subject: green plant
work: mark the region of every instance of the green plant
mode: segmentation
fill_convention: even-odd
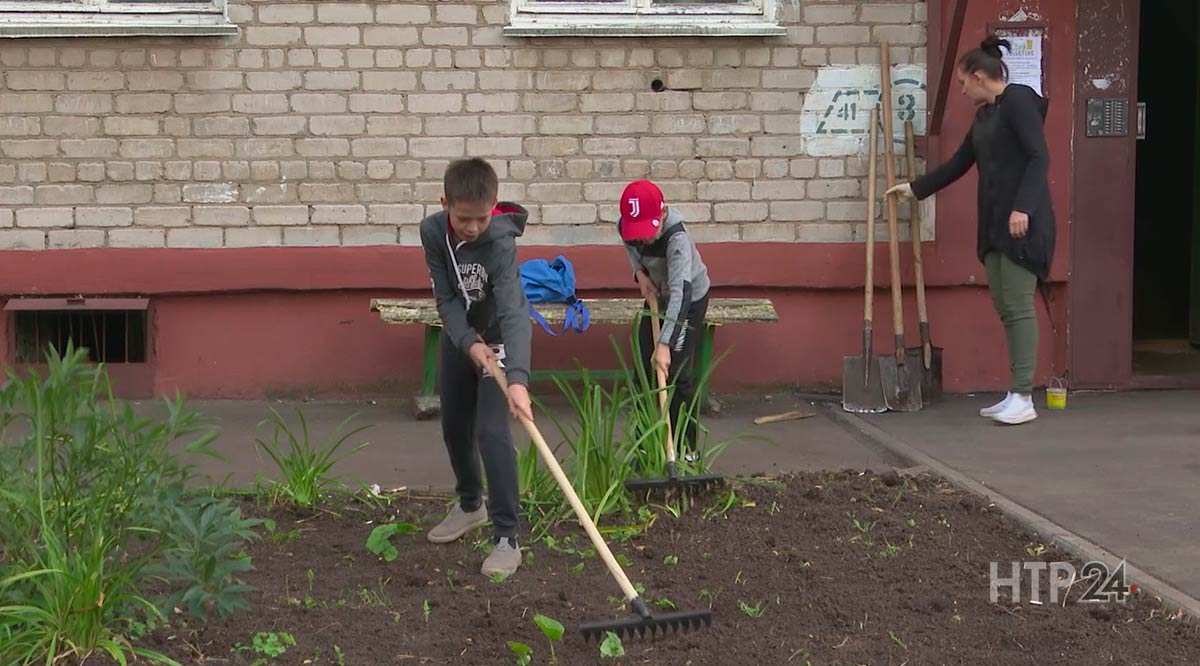
[[[512,653],[516,656],[515,662],[517,666],[528,666],[531,662],[533,654],[532,648],[528,645],[524,643],[516,641],[508,641],[507,646]]]
[[[168,598],[167,607],[182,607],[199,619],[213,612],[225,616],[249,607],[243,596],[254,589],[241,582],[236,575],[253,570],[250,556],[243,549],[244,543],[259,538],[253,529],[262,524],[262,520],[242,518],[240,509],[227,500],[201,496],[188,505],[176,508],[177,518],[161,563],[148,570],[164,581],[181,582],[186,586]]]
[[[336,663],[339,666],[345,666],[346,663],[345,656],[342,650],[336,643],[333,647]]]
[[[366,541],[367,550],[387,562],[393,562],[398,558],[399,552],[390,540],[392,536],[399,534],[404,535],[419,532],[419,527],[410,523],[390,523],[374,527]]]
[[[310,568],[306,570],[307,588],[307,592],[301,603],[302,606],[307,609],[313,609],[319,605],[313,595],[313,590],[314,588],[316,575],[314,570]]]
[[[614,632],[608,631],[599,646],[599,650],[602,657],[611,658],[621,657],[625,655],[625,651],[620,637]]]
[[[885,546],[879,553],[880,558],[887,558],[896,556],[900,552],[900,548],[885,539]]]
[[[547,639],[549,645],[551,656],[551,663],[557,663],[554,647],[554,643],[562,639],[565,630],[562,624],[556,620],[547,616],[540,614],[535,614],[533,621]]]
[[[654,601],[654,605],[661,609],[668,610],[678,610],[678,605],[668,598],[664,597],[658,599]]]
[[[631,397],[627,410],[628,440],[634,444],[633,463],[639,474],[654,477],[666,477],[666,461],[665,442],[667,422],[660,404],[660,394],[664,391],[657,386],[657,378],[638,360],[644,357],[639,336],[635,334],[631,338],[632,359],[627,362],[620,348],[614,342],[613,346],[625,378],[626,392]],[[677,450],[677,472],[683,476],[708,474],[715,462],[738,438],[712,443],[709,432],[698,420],[700,397],[706,394],[712,372],[723,360],[724,353],[710,365],[707,372],[694,378],[694,395],[689,402],[681,405],[677,413],[670,414],[670,424],[676,445],[691,439],[697,443],[692,456],[685,456],[683,451]],[[667,403],[671,405],[676,388],[672,381],[666,386]],[[637,327],[647,314],[643,312],[638,315]]]
[[[738,604],[739,609],[750,618],[757,618],[761,617],[765,610],[764,604],[760,602],[752,606],[739,599]]]
[[[518,454],[518,481],[522,508],[529,524],[529,531],[532,539],[536,541],[546,535],[551,527],[565,517],[570,510],[549,470],[541,463],[536,447],[530,444]]]
[[[369,484],[361,483],[358,492],[354,494],[354,498],[361,502],[365,505],[377,511],[383,511],[391,506],[393,497],[393,493],[384,493],[378,484]]]
[[[623,513],[630,508],[630,499],[624,485],[630,474],[630,459],[634,450],[623,441],[620,428],[621,416],[627,408],[627,396],[619,385],[608,391],[582,368],[578,389],[572,384],[556,378],[554,382],[573,410],[573,420],[565,424],[551,412],[547,412],[569,447],[569,455],[566,462],[569,477],[580,500],[595,522],[600,523],[603,516],[612,513]]]
[[[175,663],[158,653],[132,645],[131,639],[164,620],[146,590],[153,579],[178,599],[188,598],[190,610],[227,612],[239,606],[244,589],[234,576],[248,564],[239,550],[255,521],[244,521],[228,504],[188,492],[193,469],[180,461],[179,454],[214,456],[210,443],[217,437],[196,412],[186,409],[181,398],[165,402],[161,418],[140,417],[129,405],[114,398],[104,366],[89,365],[87,352],[69,345],[63,354],[50,350],[44,372],[20,376],[10,373],[0,392],[0,548],[0,664],[53,663],[64,660],[85,661],[98,651],[123,664],[132,656],[160,663]]]
[[[422,613],[424,621],[428,624],[431,615],[432,607],[431,603],[429,599],[425,599],[422,603]]]
[[[738,496],[735,489],[730,488],[727,492],[718,497],[703,513],[703,519],[708,520],[715,517],[720,517],[725,518],[730,510],[737,506],[754,506],[753,502],[745,500]]]
[[[385,608],[389,606],[389,602],[383,592],[382,582],[378,591],[363,587],[359,588],[357,593],[361,604],[368,607],[380,607]]]
[[[253,652],[269,659],[275,659],[285,654],[289,648],[297,645],[294,636],[286,632],[257,632],[252,638],[252,644],[250,648]]]
[[[367,443],[360,444],[339,457],[338,452],[353,437],[371,426],[363,426],[349,430],[345,429],[356,415],[351,416],[341,422],[325,442],[314,445],[302,410],[296,409],[300,432],[295,432],[279,412],[271,408],[267,419],[259,423],[259,427],[270,424],[273,428],[270,442],[259,437],[255,440],[260,448],[267,453],[278,469],[281,479],[268,482],[273,497],[303,508],[313,508],[322,501],[337,482],[329,475],[335,464],[366,447]]]
[[[654,504],[653,506],[663,510],[676,519],[680,518],[684,509],[684,505],[688,500],[688,496],[684,496],[683,500],[677,501],[672,501],[661,504]]]
[[[854,528],[858,533],[850,539],[851,542],[860,541],[867,547],[872,547],[874,543],[871,533],[877,523],[874,521],[861,520],[855,516],[852,520],[852,524]]]
[[[677,566],[679,562],[679,557],[676,555],[669,555],[664,558],[664,564],[667,566]]]
[[[300,540],[301,532],[300,528],[294,528],[286,532],[278,530],[274,520],[266,519],[265,524],[269,535],[268,538],[271,543],[278,545],[282,545]]]
[[[907,645],[891,630],[888,631],[890,639],[902,648],[902,649],[907,650]]]

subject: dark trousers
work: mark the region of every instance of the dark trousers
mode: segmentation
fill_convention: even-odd
[[[675,436],[678,455],[682,457],[687,451],[694,451],[696,446],[698,425],[694,419],[685,432],[679,432],[679,415],[681,409],[692,409],[697,386],[697,379],[694,375],[694,357],[705,328],[708,299],[707,293],[703,298],[692,302],[686,316],[686,327],[683,333],[682,345],[671,350],[671,365],[668,383],[675,382],[675,391],[669,407],[673,432]],[[639,330],[639,343],[642,354],[642,362],[652,386],[658,386],[652,363],[652,356],[658,341],[653,339],[648,309],[642,319]],[[694,417],[696,412],[688,412]]]
[[[516,451],[509,424],[509,411],[506,399],[493,378],[484,377],[467,355],[443,336],[441,341],[440,378],[441,421],[444,438],[456,480],[456,492],[464,511],[477,511],[482,499],[483,483],[480,467],[480,457],[488,486],[487,507],[496,537],[515,537],[518,527],[518,479]]]

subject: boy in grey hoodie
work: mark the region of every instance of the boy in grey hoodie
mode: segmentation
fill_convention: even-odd
[[[528,391],[531,329],[527,302],[520,283],[515,241],[523,232],[528,213],[521,206],[507,203],[497,205],[498,177],[488,162],[478,158],[457,161],[448,166],[444,179],[443,210],[422,220],[420,234],[443,328],[440,365],[441,424],[453,471],[459,500],[443,521],[427,534],[430,542],[449,543],[492,520],[495,546],[481,568],[483,575],[513,574],[522,562],[516,536],[518,525],[518,482],[515,450],[507,414],[533,419]],[[510,387],[507,400],[493,378],[483,370],[495,359],[505,370]],[[483,504],[480,456],[488,484],[488,504]]]
[[[642,318],[639,339],[645,367],[661,369],[676,385],[670,409],[672,423],[676,422],[682,408],[690,408],[695,397],[694,358],[700,335],[704,333],[710,283],[707,270],[694,243],[686,232],[681,214],[665,205],[661,189],[650,180],[638,180],[627,185],[621,197],[618,229],[640,290],[648,304],[653,298],[658,304],[664,320],[658,340],[653,340],[649,317]],[[694,426],[678,434],[680,453],[684,456],[695,449],[697,434]]]

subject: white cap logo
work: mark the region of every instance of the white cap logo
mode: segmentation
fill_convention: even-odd
[[[628,200],[631,208],[630,217],[636,218],[640,216],[640,202],[638,198],[634,197]]]

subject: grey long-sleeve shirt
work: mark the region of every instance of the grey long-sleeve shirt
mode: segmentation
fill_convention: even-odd
[[[645,271],[660,294],[660,307],[664,312],[664,324],[658,342],[667,345],[674,350],[680,350],[687,335],[686,320],[691,303],[707,295],[710,285],[707,269],[695,244],[687,233],[681,215],[671,207],[665,222],[654,241],[644,246],[624,244],[633,272]]]

